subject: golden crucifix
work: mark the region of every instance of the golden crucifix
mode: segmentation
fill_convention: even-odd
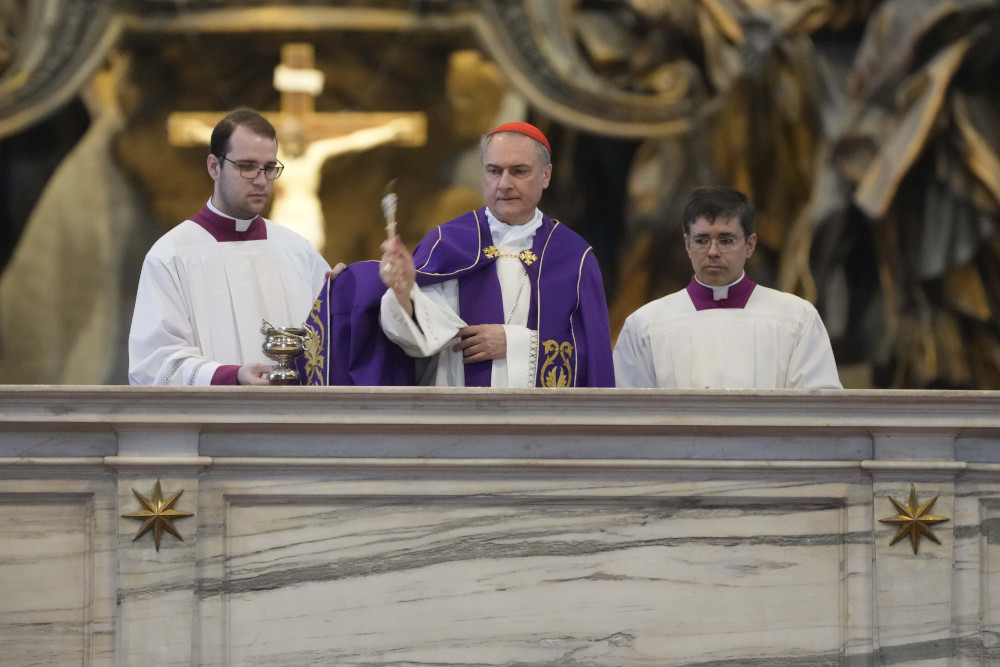
[[[302,234],[321,252],[325,243],[325,226],[319,195],[321,168],[327,159],[341,154],[366,150],[380,145],[421,146],[426,143],[426,115],[418,112],[315,112],[315,99],[321,92],[324,84],[323,73],[314,67],[314,52],[311,44],[293,43],[283,45],[281,63],[275,68],[274,85],[281,93],[281,111],[261,113],[276,127],[279,140],[278,159],[286,166],[283,175],[276,181],[269,218]],[[214,112],[174,112],[167,117],[168,139],[176,146],[208,145],[213,127],[225,114]]]

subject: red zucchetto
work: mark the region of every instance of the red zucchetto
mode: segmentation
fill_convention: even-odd
[[[541,143],[551,155],[551,149],[549,143],[543,133],[537,127],[525,122],[509,122],[501,125],[488,133],[491,135],[500,132],[515,132],[529,137]]]

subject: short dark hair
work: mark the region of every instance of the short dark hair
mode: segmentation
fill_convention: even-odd
[[[277,140],[275,128],[266,118],[256,111],[247,107],[240,107],[227,114],[213,129],[210,142],[210,153],[219,157],[223,157],[229,152],[231,136],[237,127],[242,126],[257,135],[272,139]]]
[[[745,194],[733,188],[724,186],[705,186],[694,189],[689,196],[683,211],[683,229],[685,235],[689,234],[691,226],[700,218],[705,218],[708,222],[713,222],[718,218],[738,218],[744,235],[748,237],[755,233],[755,211]]]

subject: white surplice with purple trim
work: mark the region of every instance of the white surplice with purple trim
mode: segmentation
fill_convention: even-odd
[[[688,288],[646,304],[628,317],[618,338],[614,352],[616,386],[621,387],[642,387],[700,389],[842,388],[828,334],[816,309],[808,302],[798,297],[755,284],[744,275],[739,280],[723,288],[713,288],[692,280]]]
[[[132,385],[202,385],[235,383],[235,368],[250,362],[271,363],[262,353],[261,320],[265,319],[277,326],[301,326],[323,285],[329,265],[305,238],[289,229],[260,217],[243,222],[224,216],[209,203],[198,214],[169,231],[152,246],[143,263],[129,340],[129,380]]]

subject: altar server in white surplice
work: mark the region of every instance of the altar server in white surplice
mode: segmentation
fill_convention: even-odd
[[[214,128],[206,167],[215,184],[213,195],[202,210],[161,237],[148,252],[142,268],[129,340],[129,380],[132,385],[171,385],[268,384],[267,375],[274,367],[262,353],[261,323],[264,318],[276,326],[301,326],[328,275],[336,275],[342,264],[334,271],[303,236],[259,216],[271,197],[274,182],[283,169],[278,159],[275,128],[257,112],[244,108],[233,111]]]
[[[814,306],[799,297],[757,285],[746,276],[743,267],[755,248],[754,210],[743,193],[728,187],[696,188],[686,203],[683,216],[685,246],[695,273],[687,288],[642,306],[626,320],[613,352],[617,387],[644,387],[702,389],[842,388],[827,332]]]

